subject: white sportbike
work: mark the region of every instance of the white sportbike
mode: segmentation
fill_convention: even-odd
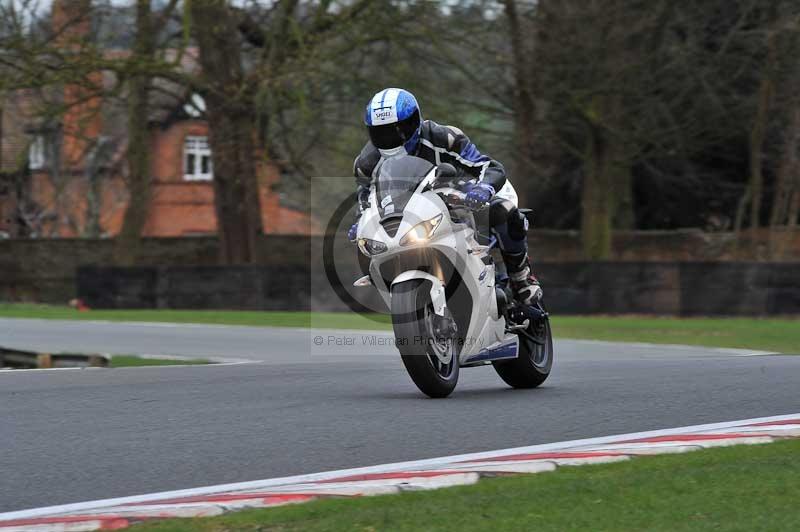
[[[533,388],[543,383],[549,375],[553,361],[553,345],[548,315],[541,303],[532,307],[519,304],[514,299],[495,239],[488,234],[488,209],[468,209],[454,166],[445,163],[436,167],[424,159],[411,156],[386,159],[379,167],[367,202],[363,205],[357,233],[359,250],[370,259],[369,274],[355,282],[355,286],[374,286],[391,312],[396,345],[409,375],[420,390],[431,397],[447,397],[456,386],[460,368],[492,364],[502,380],[514,388]]]

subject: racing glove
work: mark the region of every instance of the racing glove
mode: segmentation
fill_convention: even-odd
[[[496,192],[493,187],[487,183],[479,182],[468,190],[465,200],[467,206],[474,209],[482,206],[489,202]]]

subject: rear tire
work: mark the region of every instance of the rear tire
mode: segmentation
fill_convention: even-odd
[[[407,372],[420,391],[433,398],[444,398],[451,394],[457,384],[459,369],[456,345],[453,339],[444,340],[436,338],[431,327],[434,314],[430,293],[430,282],[414,279],[391,287],[391,311],[396,344]]]
[[[518,333],[520,343],[518,358],[508,361],[494,362],[493,365],[500,378],[511,387],[523,389],[529,389],[537,387],[545,381],[550,373],[553,361],[553,347],[552,334],[549,319],[545,317],[536,323],[532,323],[523,333]]]

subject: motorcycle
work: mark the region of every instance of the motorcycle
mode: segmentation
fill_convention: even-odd
[[[446,163],[436,165],[411,155],[384,160],[380,165],[367,201],[363,204],[356,240],[360,252],[369,258],[368,274],[355,282],[354,286],[374,286],[391,313],[395,343],[408,374],[419,389],[431,398],[447,397],[456,387],[460,369],[491,364],[504,382],[515,388],[535,388],[547,379],[553,363],[553,345],[548,313],[542,303],[527,307],[515,301],[495,238],[488,233],[488,208],[472,209],[466,206],[464,188],[469,182],[458,179],[455,167]]]

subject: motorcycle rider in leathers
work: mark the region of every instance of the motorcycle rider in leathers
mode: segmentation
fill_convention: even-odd
[[[525,305],[535,304],[542,296],[542,288],[530,268],[527,240],[528,220],[518,209],[516,193],[501,163],[482,153],[459,128],[439,124],[431,120],[423,120],[415,97],[408,91],[397,88],[387,88],[375,94],[366,107],[365,122],[370,139],[353,162],[359,206],[367,202],[375,170],[384,159],[408,154],[428,160],[432,164],[450,163],[457,169],[459,176],[477,179],[477,183],[467,189],[466,201],[468,206],[476,208],[488,203],[490,229],[497,239],[516,299]],[[355,240],[358,223],[358,218],[347,233],[351,241]]]

